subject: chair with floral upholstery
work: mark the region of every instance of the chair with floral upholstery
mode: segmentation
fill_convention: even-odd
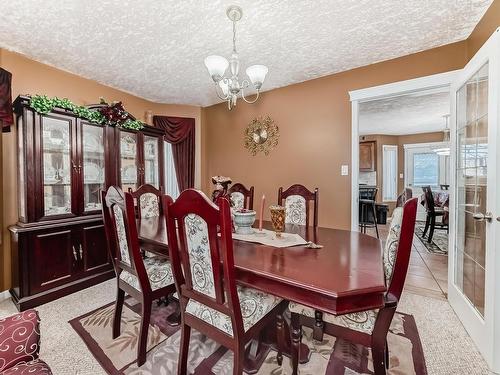
[[[318,215],[319,193],[319,189],[315,188],[313,192],[309,191],[305,186],[298,184],[294,184],[284,191],[282,187],[279,188],[278,193],[278,205],[283,206],[283,199],[286,210],[285,213],[285,223],[309,226],[311,222],[310,217],[310,204],[312,201],[313,207],[313,226],[318,227]]]
[[[124,302],[125,292],[140,302],[142,307],[141,316],[141,322],[138,345],[138,356],[137,363],[139,367],[145,362],[147,341],[152,301],[166,296],[175,291],[175,286],[170,263],[166,257],[156,256],[143,259],[140,252],[137,228],[135,218],[134,199],[130,193],[124,193],[120,188],[112,186],[106,192],[102,192],[103,215],[108,246],[117,277],[117,295],[112,333],[113,340],[120,335],[121,314]]]
[[[253,210],[254,190],[254,186],[251,186],[248,190],[244,185],[240,183],[234,183],[228,190],[228,195],[232,204],[232,207],[236,209],[244,209]]]
[[[149,184],[144,184],[139,187],[135,192],[130,187],[128,191],[137,202],[137,206],[138,216],[141,218],[147,218],[156,217],[160,216],[161,210],[161,205],[160,201],[162,194],[162,189],[157,189],[153,186]]]
[[[23,374],[42,375],[51,375],[52,373],[49,366],[39,358],[40,342],[40,320],[36,310],[28,310],[0,320],[0,374],[5,375],[19,375]]]
[[[407,272],[413,239],[417,206],[417,199],[413,198],[407,201],[404,206],[395,209],[383,253],[383,264],[386,283],[388,287],[385,296],[385,306],[379,309],[363,311],[337,316],[321,312],[308,307],[290,301],[289,308],[291,313],[292,339],[292,360],[293,374],[297,374],[299,358],[299,349],[301,338],[301,326],[305,325],[313,328],[313,332],[320,333],[318,339],[322,340],[323,331],[327,334],[348,340],[371,348],[375,374],[385,374],[389,364],[389,354],[386,337],[402,292]]]
[[[184,190],[175,202],[167,195],[162,198],[163,209],[166,214],[166,220],[170,258],[181,309],[181,323],[182,327],[180,355],[178,365],[178,375],[186,375],[191,327],[211,338],[234,352],[233,374],[242,374],[245,345],[271,323],[274,329],[274,318],[286,309],[286,303],[282,299],[249,287],[238,285],[235,279],[230,204],[226,198],[220,198],[217,206],[201,192],[191,189]],[[217,233],[220,227],[220,241]]]

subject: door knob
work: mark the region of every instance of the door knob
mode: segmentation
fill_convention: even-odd
[[[480,221],[484,221],[491,222],[493,218],[493,217],[492,213],[488,212],[486,212],[486,214],[481,213],[477,213],[473,214],[473,218],[476,220]],[[497,218],[498,221],[499,220],[500,218]]]

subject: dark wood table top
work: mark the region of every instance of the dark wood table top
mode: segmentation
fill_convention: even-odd
[[[285,232],[300,234],[304,239],[323,245],[322,249],[313,249],[302,246],[279,248],[244,241],[234,240],[234,256],[237,273],[237,280],[241,283],[279,296],[294,301],[335,314],[340,314],[382,307],[386,289],[382,261],[382,245],[378,239],[361,233],[327,228],[317,228],[287,225]],[[149,251],[168,255],[167,238],[164,217],[138,220],[139,235],[142,247]],[[264,227],[272,230],[270,222],[264,222]]]

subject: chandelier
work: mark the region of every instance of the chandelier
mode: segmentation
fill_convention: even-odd
[[[445,121],[445,128],[443,131],[443,139],[444,147],[434,148],[433,151],[437,154],[441,156],[449,156],[450,154],[450,131],[448,122],[450,116],[451,115],[447,114],[443,116],[443,117]]]
[[[238,6],[232,5],[227,8],[226,13],[228,17],[233,23],[233,50],[229,61],[224,57],[216,55],[212,55],[205,58],[204,62],[209,74],[215,83],[215,90],[219,98],[227,102],[229,110],[236,106],[238,95],[241,94],[241,98],[246,102],[251,104],[256,102],[259,97],[259,93],[269,68],[263,65],[254,65],[250,66],[246,69],[246,73],[250,80],[245,79],[240,83],[238,75],[239,74],[240,64],[236,47],[236,22],[242,18],[242,9]],[[250,87],[250,81],[257,92],[255,98],[249,101],[243,91]],[[224,76],[229,65],[230,71],[230,77]]]

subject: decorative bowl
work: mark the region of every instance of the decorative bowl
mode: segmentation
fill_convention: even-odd
[[[254,224],[256,215],[256,211],[252,210],[243,209],[233,210],[234,224],[236,227],[236,234],[252,234],[253,232],[252,225]]]

